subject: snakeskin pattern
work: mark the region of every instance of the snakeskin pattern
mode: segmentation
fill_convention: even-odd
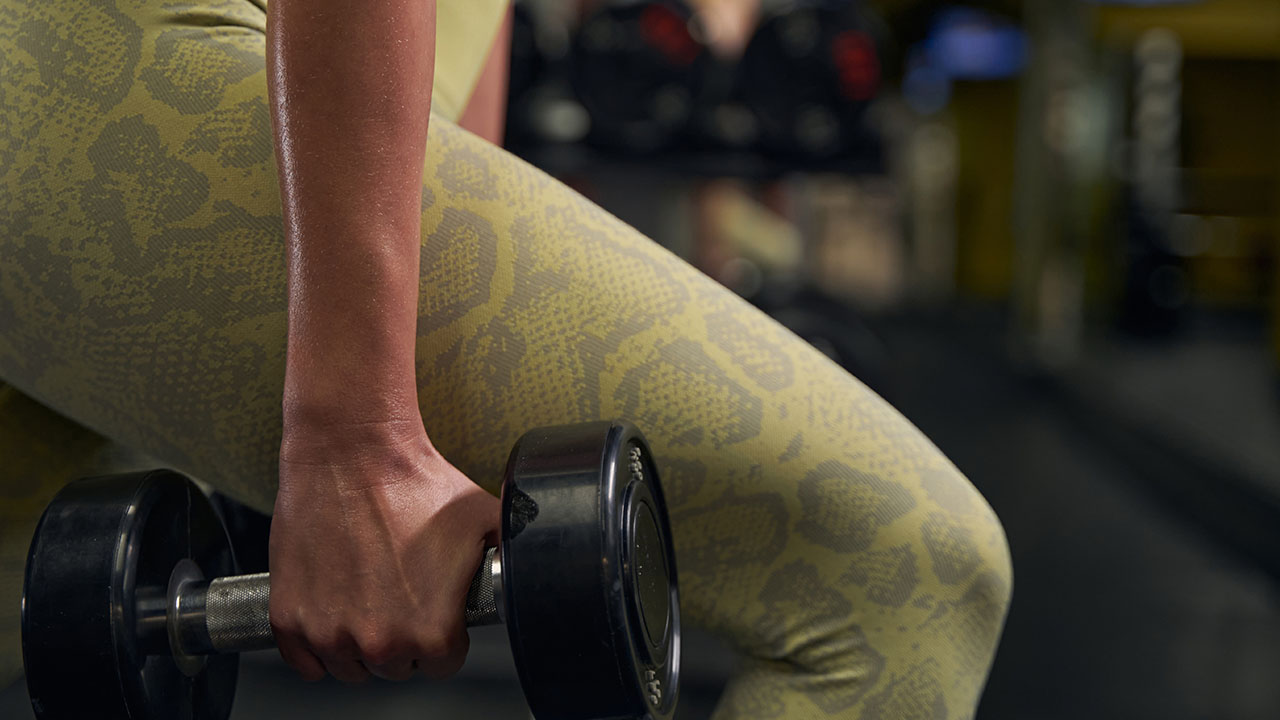
[[[1002,528],[984,500],[928,440],[887,404],[818,352],[665,250],[538,170],[434,117],[424,164],[422,275],[417,349],[418,390],[431,439],[461,470],[494,491],[510,445],[528,427],[621,416],[645,429],[668,485],[685,617],[730,639],[747,657],[718,706],[717,718],[971,718],[999,636],[1011,592],[1010,562]],[[0,683],[18,673],[17,599],[26,544],[43,503],[71,476],[104,469],[107,439],[146,453],[260,509],[270,510],[275,494],[285,342],[285,274],[279,196],[270,140],[263,66],[264,1],[0,0],[0,378],[0,472]]]

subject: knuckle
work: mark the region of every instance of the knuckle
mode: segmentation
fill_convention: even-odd
[[[416,652],[423,673],[429,677],[437,679],[447,678],[457,673],[464,663],[469,642],[465,632],[457,632],[453,633],[441,631],[428,633],[419,637]]]
[[[323,658],[335,658],[347,653],[351,644],[347,639],[346,633],[336,628],[318,628],[310,630],[307,634],[307,643],[315,654]]]
[[[429,633],[420,637],[418,641],[418,653],[420,657],[433,663],[447,659],[456,652],[456,641],[446,633]]]
[[[366,663],[375,666],[389,666],[401,660],[407,659],[407,654],[395,643],[390,635],[382,634],[365,635],[357,643],[361,657],[365,659]]]
[[[301,634],[301,624],[296,615],[285,610],[272,607],[269,612],[269,623],[274,633],[278,636],[297,636]]]

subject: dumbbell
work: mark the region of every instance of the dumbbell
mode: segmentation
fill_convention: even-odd
[[[191,481],[170,469],[82,479],[66,486],[48,506],[36,530],[27,561],[21,611],[23,657],[31,704],[39,720],[102,719],[224,720],[230,713],[237,677],[239,652],[274,647],[268,615],[269,574],[237,576],[230,538],[205,495]],[[468,626],[505,623],[521,685],[535,718],[671,718],[678,698],[681,635],[676,570],[667,513],[654,461],[642,434],[626,422],[599,422],[538,429],[526,433],[511,450],[501,489],[502,522],[500,546],[488,550],[467,594],[465,613]]]

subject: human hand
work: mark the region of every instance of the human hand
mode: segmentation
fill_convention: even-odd
[[[288,430],[280,455],[280,483],[270,537],[270,620],[283,659],[309,681],[320,680],[326,671],[345,683],[363,682],[371,674],[393,680],[406,680],[419,670],[432,677],[450,676],[462,666],[469,644],[463,614],[466,595],[486,547],[497,545],[500,532],[500,501],[473,483],[435,450],[417,418],[411,421]]]

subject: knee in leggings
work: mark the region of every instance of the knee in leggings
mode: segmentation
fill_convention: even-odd
[[[750,717],[775,704],[782,717],[797,710],[780,700],[769,700],[770,688],[806,697],[806,705],[833,716],[890,717],[967,717],[973,712],[991,664],[1011,598],[1012,570],[1006,536],[993,511],[962,475],[945,461],[940,468],[921,473],[918,482],[892,480],[834,463],[822,464],[800,481],[796,535],[803,540],[772,569],[758,598],[762,606],[752,634],[760,643],[747,651],[753,657],[730,689],[731,704]]]
[[[848,617],[852,665],[878,674],[873,682],[862,682],[866,693],[860,696],[866,717],[924,716],[925,708],[946,708],[950,716],[964,717],[973,713],[993,660],[1012,595],[1012,566],[1006,535],[995,513],[967,479],[946,460],[937,465],[918,474],[918,485],[907,480],[897,486],[908,491],[899,498],[904,511],[893,519],[890,500],[874,506],[870,521],[866,512],[853,512],[847,519],[854,526],[883,521],[874,539],[845,566],[832,568],[838,582],[844,583],[857,610]]]

